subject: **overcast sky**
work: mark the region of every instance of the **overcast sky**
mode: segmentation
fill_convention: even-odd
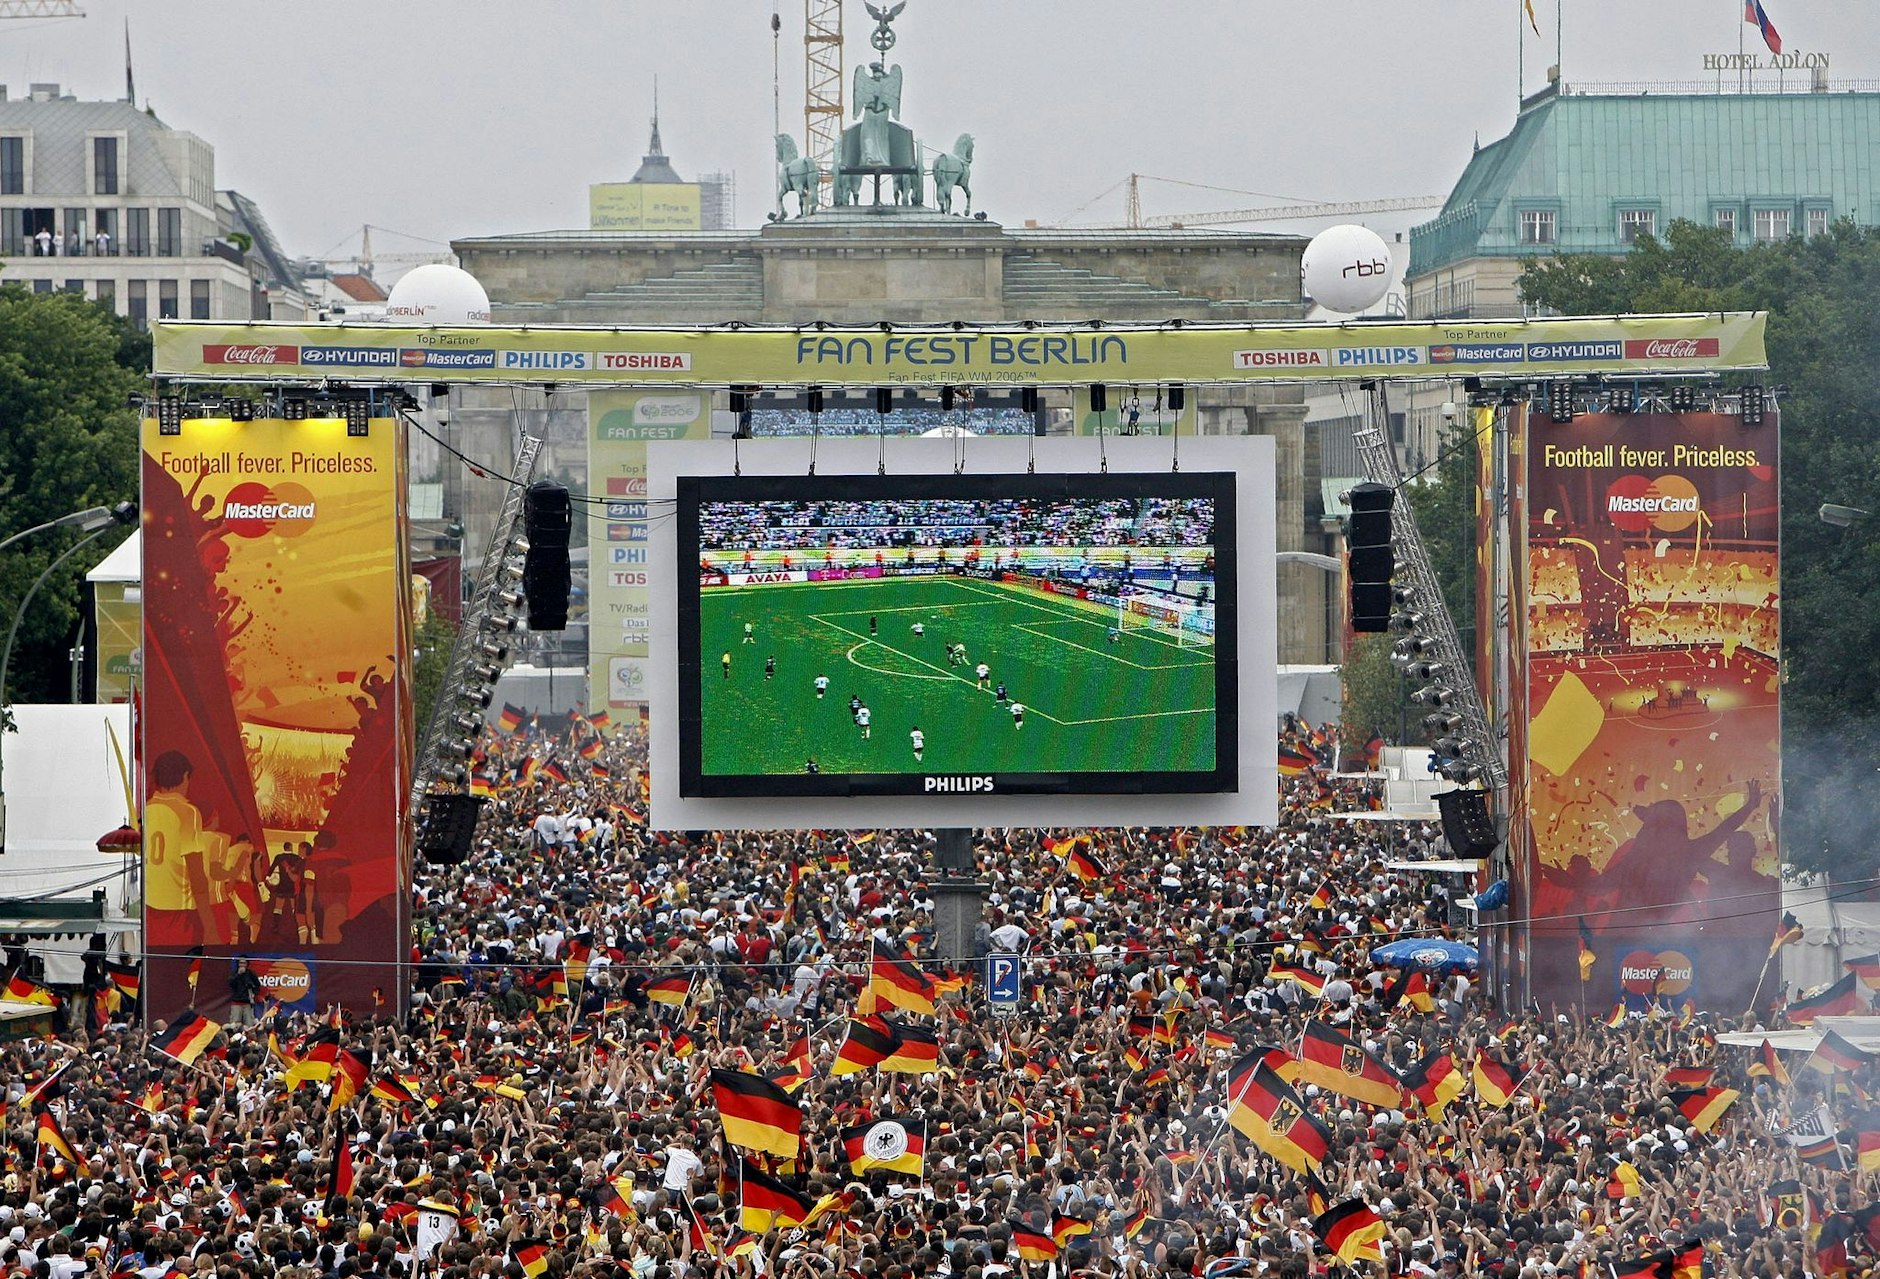
[[[439,242],[462,236],[586,226],[588,183],[629,178],[643,154],[657,73],[663,142],[681,175],[734,170],[740,225],[757,224],[774,191],[771,0],[83,0],[84,20],[0,22],[0,78],[17,97],[30,81],[56,81],[85,100],[124,96],[124,20],[129,14],[138,100],[216,147],[217,183],[256,198],[290,254],[354,252],[363,222]],[[930,147],[975,134],[974,205],[1001,222],[1120,224],[1124,209],[1121,181],[1130,171],[1261,195],[1144,183],[1146,214],[1268,205],[1278,197],[1337,200],[1444,194],[1462,170],[1474,139],[1502,137],[1513,119],[1519,84],[1538,89],[1555,54],[1555,0],[1534,0],[1542,38],[1529,31],[1517,0],[908,0],[891,58],[905,67],[903,118]],[[1567,82],[1705,81],[1704,53],[1762,49],[1737,0],[1565,0],[1563,56]],[[1880,81],[1880,4],[1872,0],[1764,0],[1788,50],[1829,54],[1833,78]],[[782,129],[802,136],[803,0],[779,0]],[[872,54],[861,0],[847,0],[847,71]],[[1364,219],[1386,231],[1423,219],[1425,214]],[[374,233],[379,253],[426,247]],[[1525,80],[1517,80],[1517,45],[1525,44]]]

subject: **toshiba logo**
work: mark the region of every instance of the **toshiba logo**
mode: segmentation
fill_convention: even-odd
[[[1699,510],[1697,495],[1682,496],[1658,494],[1635,496],[1613,493],[1608,496],[1608,513],[1640,513],[1695,512]]]
[[[315,516],[315,503],[298,504],[274,502],[251,502],[229,501],[224,504],[222,515],[225,520],[312,520]]]

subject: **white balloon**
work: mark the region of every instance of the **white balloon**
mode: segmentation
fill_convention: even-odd
[[[1388,290],[1391,278],[1390,250],[1382,238],[1369,228],[1356,225],[1340,225],[1323,230],[1310,241],[1302,258],[1302,282],[1305,293],[1322,308],[1345,314],[1358,314],[1380,301]]]
[[[491,319],[491,307],[486,291],[473,276],[457,267],[441,264],[426,264],[409,271],[393,286],[386,304],[386,317],[391,323],[445,326],[488,324]]]

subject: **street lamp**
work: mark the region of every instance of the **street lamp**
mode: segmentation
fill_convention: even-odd
[[[6,683],[13,648],[21,622],[37,591],[66,560],[115,526],[134,524],[138,515],[137,504],[126,501],[111,507],[98,506],[75,512],[30,528],[0,541],[0,551],[31,534],[51,528],[74,527],[86,530],[87,534],[56,557],[31,585],[16,610],[0,655],[0,715],[4,715],[7,706]],[[3,775],[5,725],[0,722],[0,853],[5,849],[6,815]]]
[[[1849,506],[1831,503],[1823,503],[1818,510],[1818,516],[1824,523],[1843,528],[1849,527],[1866,518],[1870,514],[1866,510]]]

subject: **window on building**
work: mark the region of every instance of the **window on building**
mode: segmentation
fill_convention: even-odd
[[[0,137],[0,194],[16,195],[25,193],[24,136]]]
[[[84,296],[84,280],[75,278],[68,278],[63,282],[62,291],[80,296]]]
[[[1550,245],[1556,243],[1556,212],[1552,210],[1523,210],[1520,214],[1520,231],[1521,243],[1528,245]]]
[[[1786,208],[1766,208],[1754,210],[1754,236],[1758,242],[1773,242],[1787,239],[1790,233],[1791,211]]]
[[[49,279],[35,279],[32,283],[34,292],[40,294],[50,294],[53,290],[53,282]]]
[[[26,251],[26,238],[24,228],[24,210],[17,208],[0,209],[0,256],[13,257],[25,256]]]
[[[87,229],[87,210],[83,208],[65,208],[63,215],[63,250],[67,256],[81,256],[89,254],[92,250]]]
[[[1829,226],[1829,219],[1830,210],[1825,207],[1815,206],[1806,209],[1806,233],[1810,238],[1826,234]]]
[[[1655,235],[1656,225],[1656,209],[1621,209],[1619,216],[1619,232],[1621,243],[1632,244],[1641,236]]]
[[[134,279],[127,281],[127,317],[134,326],[142,328],[147,326],[148,317],[147,281]]]
[[[125,233],[122,247],[126,254],[132,256],[148,256],[150,252],[150,211],[146,208],[130,208],[125,211]]]
[[[114,311],[116,310],[116,282],[108,278],[96,280],[96,300],[102,305]]]
[[[94,211],[94,252],[100,256],[115,255],[120,252],[118,210],[102,208]]]
[[[179,290],[177,280],[170,279],[158,281],[158,319],[180,319],[179,306]]]
[[[210,311],[211,283],[207,280],[192,280],[190,286],[190,319],[195,320],[206,320],[211,318]]]
[[[114,195],[119,194],[119,139],[115,137],[93,137],[93,194]]]
[[[1713,210],[1713,224],[1715,228],[1724,232],[1734,240],[1737,230],[1737,210],[1733,207],[1718,207]]]
[[[161,208],[157,211],[158,220],[157,255],[163,257],[175,257],[182,256],[181,210],[177,208]]]

